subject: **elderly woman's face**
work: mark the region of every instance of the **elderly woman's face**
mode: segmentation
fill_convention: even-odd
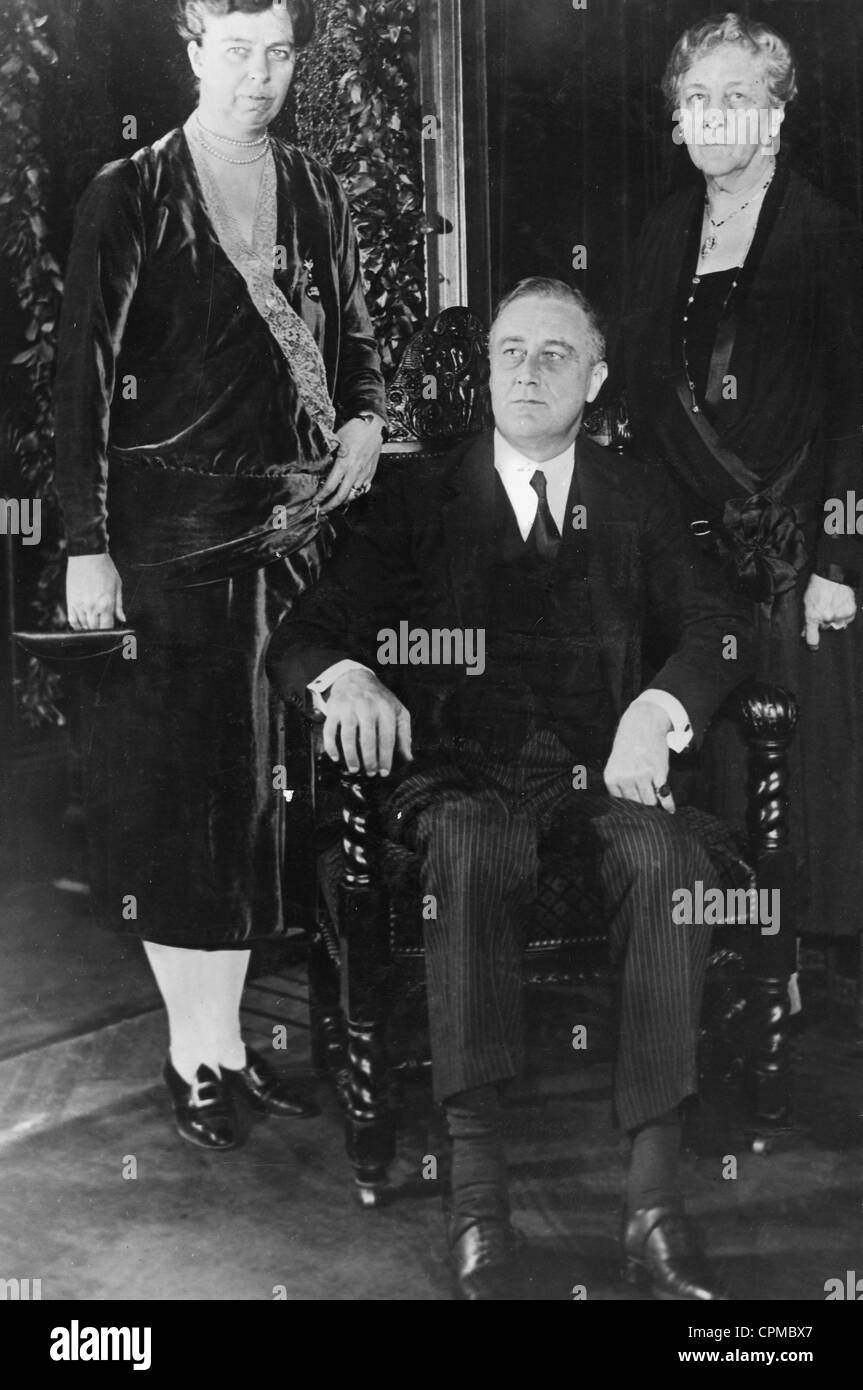
[[[281,110],[290,88],[296,62],[293,23],[284,5],[277,3],[269,10],[257,13],[236,12],[223,16],[207,16],[205,30],[200,43],[190,42],[188,49],[191,65],[200,82],[199,106],[206,123],[221,133],[247,135],[265,128]]]
[[[722,45],[695,62],[683,76],[678,91],[678,119],[682,121],[683,136],[693,163],[708,177],[721,177],[747,168],[760,149],[770,146],[772,136],[778,132],[782,108],[771,107],[764,60],[736,45]]]

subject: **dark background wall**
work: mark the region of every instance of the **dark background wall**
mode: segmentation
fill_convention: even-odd
[[[726,7],[697,0],[588,0],[586,10],[574,10],[569,0],[487,0],[493,290],[496,297],[526,273],[545,273],[571,278],[612,315],[619,308],[624,268],[645,211],[678,183],[696,176],[685,150],[672,144],[670,119],[665,115],[659,82],[673,44],[687,25]],[[798,61],[800,96],[788,109],[781,137],[798,170],[859,216],[863,210],[861,163],[861,91],[863,87],[863,0],[746,0],[731,8],[775,27],[790,43]],[[572,271],[572,246],[578,242],[587,245],[587,272]]]

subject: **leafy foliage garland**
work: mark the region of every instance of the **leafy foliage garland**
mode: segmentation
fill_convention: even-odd
[[[418,0],[318,0],[319,38],[302,58],[295,85],[295,139],[299,145],[329,165],[340,178],[349,198],[361,245],[368,301],[381,348],[385,374],[391,374],[424,313],[424,237],[428,229],[423,211],[421,117],[418,74]]]
[[[0,10],[0,51],[4,56],[0,71],[0,165],[6,172],[5,188],[0,196],[0,261],[15,301],[8,306],[12,327],[13,356],[3,361],[3,408],[0,420],[3,455],[2,493],[42,499],[42,544],[39,551],[40,571],[30,593],[26,620],[44,628],[60,626],[66,621],[58,597],[63,548],[53,487],[54,450],[51,400],[57,324],[63,287],[59,266],[51,250],[47,210],[51,179],[41,144],[42,90],[46,74],[58,60],[44,33],[47,21],[30,0],[20,0]],[[31,660],[19,692],[22,715],[28,723],[60,721],[54,700],[59,679]]]

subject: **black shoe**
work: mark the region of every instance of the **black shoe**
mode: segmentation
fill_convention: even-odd
[[[668,1301],[728,1301],[728,1295],[711,1275],[695,1229],[685,1216],[667,1206],[637,1210],[626,1224],[623,1242],[625,1259],[625,1278],[632,1283],[640,1283],[650,1287],[655,1298]]]
[[[281,1117],[311,1117],[320,1113],[320,1108],[314,1100],[299,1096],[289,1089],[288,1083],[277,1075],[260,1055],[246,1047],[246,1066],[238,1071],[222,1067],[222,1076],[229,1090],[241,1098],[254,1110]]]
[[[222,1078],[205,1065],[200,1066],[191,1085],[186,1083],[173,1067],[169,1057],[164,1064],[162,1076],[172,1096],[178,1131],[182,1137],[200,1147],[223,1151],[233,1148],[236,1142],[236,1119],[233,1106]]]
[[[452,1272],[455,1298],[461,1301],[494,1301],[511,1299],[518,1289],[518,1256],[524,1245],[524,1238],[506,1222],[489,1220],[477,1220],[454,1238],[451,1233],[449,1255]]]

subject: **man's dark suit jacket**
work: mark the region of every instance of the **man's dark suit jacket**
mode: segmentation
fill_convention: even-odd
[[[349,657],[373,669],[411,711],[414,741],[440,733],[427,725],[457,682],[477,680],[458,667],[380,666],[376,659],[381,629],[397,629],[401,620],[423,629],[486,628],[494,546],[495,482],[493,435],[489,433],[454,449],[446,458],[414,460],[382,469],[361,520],[349,521],[348,533],[317,587],[305,594],[273,634],[268,655],[269,673],[284,698],[303,705],[308,684],[334,663]],[[697,742],[726,694],[752,671],[751,625],[715,570],[704,561],[661,481],[637,461],[602,448],[580,434],[575,448],[581,501],[587,510],[588,582],[593,621],[607,683],[618,718],[641,689],[651,686],[676,695],[688,713]],[[648,683],[644,678],[642,653],[649,620],[651,633],[663,633],[663,662]],[[737,659],[727,659],[729,636],[737,639]]]

